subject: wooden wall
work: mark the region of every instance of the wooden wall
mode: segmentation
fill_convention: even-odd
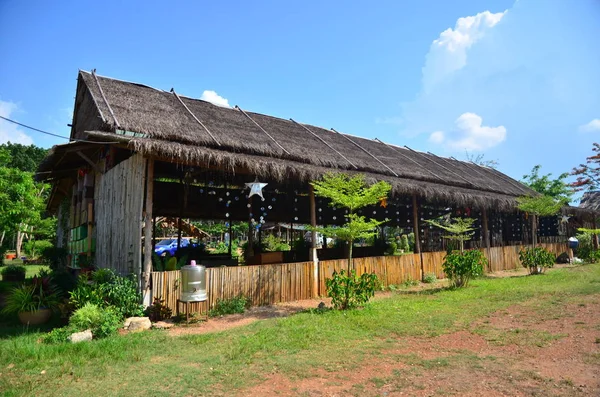
[[[98,268],[110,268],[121,274],[141,274],[142,211],[143,207],[145,170],[146,161],[141,154],[136,154],[123,161],[105,173],[97,177],[94,195],[95,200],[96,246],[95,260]]]
[[[212,268],[207,269],[207,290],[209,307],[213,307],[218,299],[228,299],[242,294],[250,299],[251,305],[267,305],[276,303],[315,298],[326,295],[325,279],[331,277],[334,271],[347,270],[347,260],[325,260],[318,263],[318,292],[314,294],[312,288],[314,278],[313,263],[309,262]],[[408,280],[421,280],[421,265],[420,254],[409,254],[400,256],[389,256],[358,258],[353,259],[353,269],[359,274],[375,272],[385,286],[401,284]],[[176,301],[182,291],[179,283],[180,271],[152,272],[152,298],[160,296],[175,313]],[[509,246],[482,249],[489,261],[487,272],[515,269],[521,266],[518,257],[518,252],[524,246]],[[438,278],[445,278],[442,268],[445,252],[429,252],[423,254],[424,274],[435,273]],[[557,256],[567,248],[564,243],[540,244]]]

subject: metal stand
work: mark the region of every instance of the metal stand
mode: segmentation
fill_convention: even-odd
[[[205,320],[208,321],[208,300],[200,301],[184,301],[180,299],[177,299],[176,304],[176,315],[179,316],[180,314],[180,304],[184,304],[186,319],[186,323],[189,323],[189,316],[190,312],[189,307],[190,303],[198,303],[199,305],[199,313],[201,316],[203,312],[204,314]]]

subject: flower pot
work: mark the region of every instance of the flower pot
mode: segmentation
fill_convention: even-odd
[[[12,282],[21,282],[25,281],[25,275],[23,274],[4,274],[2,275],[2,279],[3,281]]]
[[[49,309],[40,309],[36,311],[26,312],[18,312],[18,316],[22,324],[35,325],[43,324],[47,322],[50,318],[53,312]]]

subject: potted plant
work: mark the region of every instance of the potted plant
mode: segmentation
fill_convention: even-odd
[[[1,270],[2,276],[2,280],[12,282],[22,282],[25,280],[26,270],[25,266],[17,265],[10,265]]]
[[[6,300],[6,305],[2,312],[9,314],[16,313],[23,324],[36,325],[43,324],[49,320],[53,311],[57,308],[60,300],[56,288],[50,284],[50,278],[34,277],[33,284],[24,284],[13,289],[8,296]]]

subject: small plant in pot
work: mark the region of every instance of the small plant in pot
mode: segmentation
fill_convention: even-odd
[[[1,271],[3,281],[16,282],[24,282],[26,274],[26,269],[24,266],[16,265],[10,265],[6,267]]]
[[[6,300],[6,305],[2,313],[11,314],[16,313],[23,324],[36,325],[42,324],[48,321],[60,302],[59,295],[56,288],[50,284],[50,278],[35,277],[32,284],[24,284],[13,289],[8,296]]]

